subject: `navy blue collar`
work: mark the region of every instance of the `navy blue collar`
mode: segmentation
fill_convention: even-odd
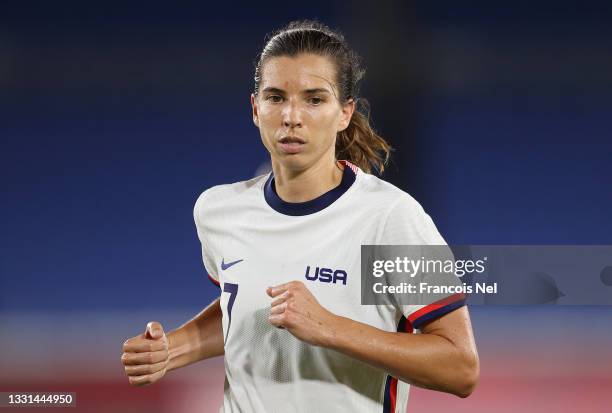
[[[316,198],[309,201],[296,203],[286,202],[279,197],[276,191],[273,172],[271,172],[269,177],[266,182],[264,188],[264,197],[269,206],[279,213],[291,216],[300,216],[312,214],[322,210],[330,205],[334,202],[348,190],[354,182],[356,178],[356,174],[348,165],[344,165],[344,169],[341,183],[336,187]]]

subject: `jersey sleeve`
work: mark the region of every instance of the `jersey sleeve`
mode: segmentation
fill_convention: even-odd
[[[198,237],[200,241],[201,245],[202,258],[205,270],[210,281],[218,287],[220,286],[219,278],[217,272],[217,266],[215,263],[214,255],[212,252],[212,248],[209,244],[206,234],[206,229],[203,223],[203,205],[205,201],[205,192],[198,199],[194,207],[194,219]]]
[[[406,193],[392,205],[386,217],[380,239],[380,245],[447,245],[444,239],[440,234],[430,216],[425,212],[420,204]],[[413,328],[418,329],[424,324],[442,316],[464,305],[466,297],[462,294],[450,294],[444,297],[438,298],[435,302],[419,305],[398,305],[400,311]]]

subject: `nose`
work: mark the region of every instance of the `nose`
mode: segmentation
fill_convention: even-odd
[[[302,116],[301,111],[298,105],[295,101],[289,101],[283,110],[282,114],[283,126],[287,128],[298,128],[302,126]]]

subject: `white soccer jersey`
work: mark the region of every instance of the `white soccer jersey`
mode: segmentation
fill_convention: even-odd
[[[333,313],[388,331],[415,332],[424,322],[440,316],[464,304],[461,296],[452,296],[440,303],[424,306],[361,305],[360,245],[406,245],[445,244],[431,219],[411,196],[394,186],[342,160],[344,167],[343,178],[339,186],[316,199],[302,203],[287,203],[276,195],[273,173],[233,184],[216,186],[205,191],[196,202],[194,216],[202,247],[204,264],[212,281],[221,288],[226,378],[222,412],[304,412],[397,413],[406,411],[409,385],[389,375],[384,371],[335,351],[302,342],[285,330],[274,327],[268,321],[271,299],[266,293],[267,287],[295,280],[303,281],[322,306]]]

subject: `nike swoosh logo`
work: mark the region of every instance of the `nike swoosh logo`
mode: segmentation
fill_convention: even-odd
[[[227,263],[227,264],[224,263],[224,259],[222,259],[221,268],[222,270],[226,270],[234,265],[239,263],[243,261],[243,259],[242,259]]]

